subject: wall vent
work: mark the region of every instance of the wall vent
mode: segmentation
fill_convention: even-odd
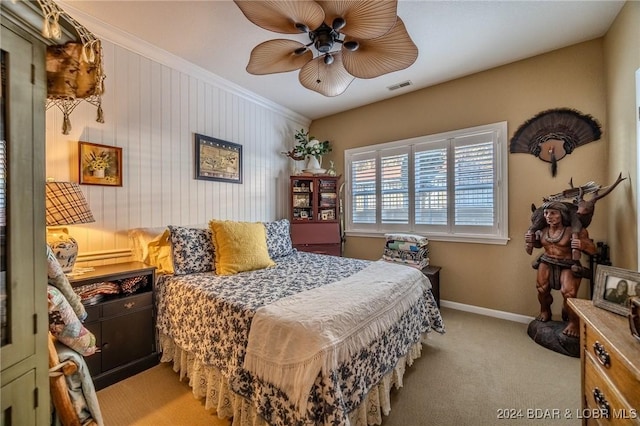
[[[390,86],[387,87],[389,91],[397,90],[398,89],[409,86],[413,84],[410,80],[403,82]]]

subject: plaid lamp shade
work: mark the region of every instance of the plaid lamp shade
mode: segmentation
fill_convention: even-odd
[[[95,221],[87,202],[78,184],[70,182],[46,182],[46,225],[51,226],[68,225],[95,222]]]

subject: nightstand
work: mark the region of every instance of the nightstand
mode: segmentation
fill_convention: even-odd
[[[95,267],[94,270],[68,278],[74,288],[97,283],[109,282],[121,285],[139,277],[141,281],[134,292],[111,295],[106,295],[97,303],[85,306],[88,315],[84,324],[96,337],[99,353],[84,358],[93,378],[96,391],[156,365],[159,361],[158,347],[155,330],[154,287],[155,281],[155,268],[140,262],[129,262]]]
[[[440,273],[441,267],[432,265],[429,265],[422,269],[422,273],[430,279],[432,286],[432,292],[436,301],[438,308],[440,308]]]

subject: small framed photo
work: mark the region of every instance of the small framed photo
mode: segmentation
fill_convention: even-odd
[[[123,166],[122,161],[122,148],[117,147],[86,142],[79,142],[79,183],[89,185],[118,186],[123,186],[122,175]]]
[[[300,213],[300,218],[303,219],[308,219],[308,212],[305,210],[301,210]]]
[[[235,183],[242,183],[242,145],[206,136],[199,134],[195,134],[195,179],[205,180],[220,181]]]
[[[636,296],[640,296],[640,272],[633,271],[605,265],[598,265],[596,271],[595,285],[593,298],[593,302],[595,306],[602,308],[623,316],[628,316],[630,312],[630,302],[632,297]]]
[[[309,202],[309,196],[307,195],[294,194],[293,199],[293,206],[296,207],[308,207],[310,203]]]
[[[335,220],[335,213],[333,209],[320,210],[321,220],[325,221],[328,220]]]

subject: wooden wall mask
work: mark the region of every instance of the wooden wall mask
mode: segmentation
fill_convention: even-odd
[[[510,153],[529,153],[551,164],[552,177],[557,175],[557,162],[572,152],[577,147],[599,139],[602,133],[600,125],[597,120],[590,116],[573,109],[565,108],[558,108],[541,112],[521,125],[515,133],[510,142]]]

